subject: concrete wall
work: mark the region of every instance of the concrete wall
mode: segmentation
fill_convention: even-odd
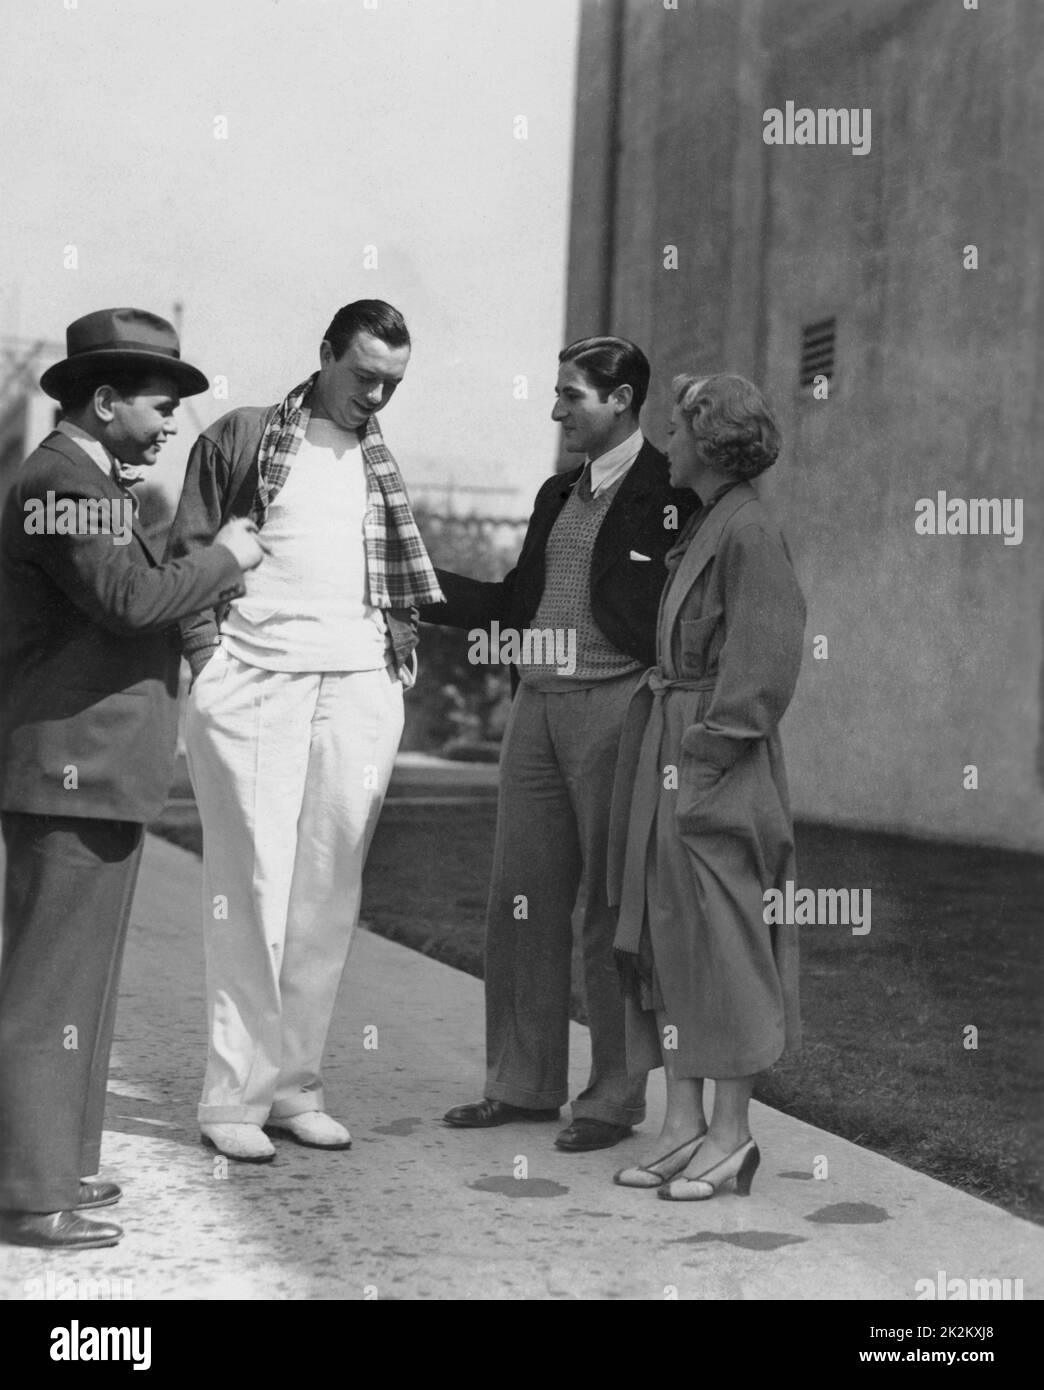
[[[786,444],[761,490],[784,524],[810,605],[808,658],[784,731],[797,813],[833,822],[1033,849],[1044,849],[1042,706],[1044,580],[1039,535],[1044,503],[1041,252],[1044,202],[1040,182],[1044,7],[1031,0],[993,0],[969,12],[956,0],[679,0],[675,11],[656,0],[590,1],[582,19],[567,338],[608,330],[636,339],[651,356],[655,382],[643,420],[648,435],[662,444],[671,375],[683,370],[741,371],[764,387],[778,414]],[[951,497],[1023,498],[1025,538],[1018,546],[993,536],[921,536],[914,532],[915,502],[943,490]],[[871,108],[871,152],[859,157],[843,146],[766,146],[762,112],[791,100],[799,106]],[[815,400],[797,384],[801,326],[830,315],[837,318],[836,374],[828,401]],[[828,637],[828,660],[812,659],[811,637]],[[962,251],[976,244],[980,269],[963,269]],[[962,786],[968,764],[978,767],[978,790]],[[678,247],[678,269],[663,268],[667,245]]]

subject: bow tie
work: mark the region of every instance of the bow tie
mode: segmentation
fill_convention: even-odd
[[[145,474],[144,468],[127,465],[114,458],[112,470],[113,480],[125,488],[144,480]]]

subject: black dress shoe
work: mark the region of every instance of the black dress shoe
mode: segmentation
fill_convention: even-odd
[[[117,1203],[122,1198],[122,1190],[117,1184],[108,1182],[81,1181],[78,1201],[75,1208],[77,1211],[102,1207]]]
[[[560,1132],[555,1141],[555,1147],[566,1152],[582,1152],[611,1147],[633,1134],[633,1127],[587,1118],[577,1118],[569,1126]]]
[[[34,1213],[7,1211],[0,1214],[0,1238],[10,1244],[49,1249],[91,1249],[116,1245],[123,1236],[123,1229],[116,1224],[91,1221],[77,1215],[75,1211],[61,1211],[50,1213]]]
[[[518,1121],[551,1121],[559,1118],[559,1109],[532,1109],[515,1106],[502,1101],[485,1098],[480,1101],[454,1107],[445,1114],[444,1121],[449,1126],[473,1128],[497,1126]]]

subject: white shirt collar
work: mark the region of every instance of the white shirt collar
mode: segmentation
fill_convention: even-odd
[[[77,444],[111,480],[114,476],[113,459],[101,442],[77,425],[67,420],[62,420],[57,424],[56,429]]]
[[[634,462],[645,442],[640,427],[633,434],[609,451],[593,461],[587,460],[590,466],[590,481],[592,498],[596,496],[606,488],[611,486],[621,478]]]

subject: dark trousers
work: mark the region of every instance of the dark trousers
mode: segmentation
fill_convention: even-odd
[[[143,842],[143,828],[139,823],[3,812],[2,824],[7,856],[0,977],[0,1209],[43,1212],[73,1209],[77,1203],[80,1177],[98,1172],[108,1072],[123,949]]]
[[[628,1076],[625,1039],[625,1010],[613,954],[617,912],[607,905],[607,856],[610,807],[621,727],[636,676],[604,682],[587,689],[544,695],[522,685],[513,704],[502,748],[497,831],[486,940],[487,1097],[527,1108],[557,1108],[568,1100],[568,1049],[574,914],[582,954],[583,990],[591,1037],[592,1063],[588,1085],[572,1105],[573,1116],[632,1126],[644,1118],[645,1077]]]

